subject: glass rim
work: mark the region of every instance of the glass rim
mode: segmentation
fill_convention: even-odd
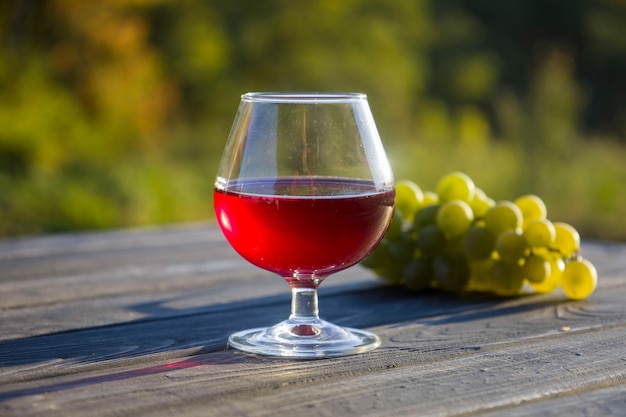
[[[333,103],[358,101],[367,99],[367,94],[356,92],[249,92],[241,95],[241,101],[258,102],[283,103]]]

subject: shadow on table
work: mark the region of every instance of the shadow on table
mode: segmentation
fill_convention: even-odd
[[[84,377],[78,377],[64,382],[60,382],[4,392],[0,392],[0,401],[13,399],[29,395],[35,395],[48,393],[83,387],[98,384],[125,380],[140,377],[164,373],[201,366],[220,365],[225,365],[234,361],[232,359],[203,355],[195,355],[184,359],[176,359],[164,364],[145,366],[123,371],[109,371],[101,375]]]
[[[0,367],[0,381],[21,370],[34,369],[40,365],[57,367],[115,360],[126,360],[147,355],[162,355],[166,359],[169,352],[176,352],[178,357],[225,350],[228,335],[236,330],[271,325],[288,317],[290,305],[289,293],[282,295],[265,297],[222,304],[200,309],[172,310],[166,306],[170,300],[136,305],[132,308],[148,316],[139,320],[115,324],[78,329],[56,333],[0,342]],[[430,318],[452,322],[468,321],[517,313],[562,302],[539,297],[530,297],[522,303],[509,304],[506,299],[499,299],[481,295],[458,295],[434,291],[411,293],[401,289],[373,285],[367,288],[349,284],[334,286],[332,291],[320,291],[320,314],[322,318],[345,326],[365,328],[403,323]]]

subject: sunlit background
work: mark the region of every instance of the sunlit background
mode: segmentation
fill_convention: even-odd
[[[242,92],[253,91],[359,91],[367,94],[397,179],[411,178],[424,189],[434,189],[436,180],[450,170],[465,170],[493,199],[512,199],[531,192],[546,200],[549,218],[572,223],[585,238],[626,239],[626,4],[626,0],[508,1],[474,0],[265,0],[261,1],[201,0],[171,1],[159,0],[11,0],[0,2],[0,237],[213,220],[212,187],[217,164]]]

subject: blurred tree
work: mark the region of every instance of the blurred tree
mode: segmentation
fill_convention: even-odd
[[[156,51],[147,43],[148,23],[141,14],[152,2],[129,2],[111,0],[96,2],[59,0],[45,3],[15,1],[12,8],[4,7],[3,14],[9,22],[8,31],[4,32],[0,64],[0,125],[0,184],[4,185],[0,198],[3,220],[0,224],[0,233],[30,233],[40,231],[107,227],[123,223],[125,199],[111,171],[137,153],[143,154],[160,151],[170,111],[177,106],[176,86],[164,76]]]
[[[581,69],[581,77],[583,84],[591,93],[589,109],[585,119],[585,127],[588,132],[600,132],[604,134],[617,134],[624,140],[626,136],[626,94],[622,93],[626,90],[626,30],[626,2],[619,0],[601,0],[596,6],[589,9],[585,15],[582,28],[585,35],[582,42],[585,52],[585,64]]]
[[[94,2],[75,0],[26,1],[14,0],[0,3],[0,147],[0,235],[121,226],[211,217],[211,178],[242,92],[257,90],[350,90],[366,92],[387,148],[401,160],[414,145],[444,153],[451,163],[464,165],[470,154],[476,162],[493,151],[504,159],[502,148],[524,150],[506,162],[513,173],[515,165],[549,165],[544,155],[553,155],[559,164],[572,159],[572,143],[601,134],[626,142],[626,40],[626,3],[622,0],[523,1],[455,0],[336,0],[239,2],[228,0],[105,0]],[[443,168],[427,160],[419,168],[428,175]],[[606,207],[620,206],[610,195],[611,186],[601,195]],[[414,156],[406,165],[415,170]]]
[[[348,90],[365,91],[370,95],[373,106],[380,106],[382,118],[392,128],[410,125],[416,97],[424,90],[427,80],[427,63],[425,53],[432,36],[432,28],[428,16],[428,1],[377,0],[371,1],[349,0],[343,1],[321,0],[298,3],[285,0],[271,0],[249,4],[245,7],[228,0],[187,1],[184,7],[171,3],[155,12],[158,30],[155,34],[155,42],[160,45],[173,74],[182,83],[186,103],[191,104],[186,110],[195,119],[205,119],[208,114],[229,119],[238,100],[238,93],[256,90]]]

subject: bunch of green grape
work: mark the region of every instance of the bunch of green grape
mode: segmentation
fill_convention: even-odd
[[[392,284],[403,285],[410,290],[433,288],[457,292],[473,291],[488,292],[503,296],[515,296],[530,288],[538,293],[549,293],[560,287],[569,299],[584,299],[593,293],[597,284],[597,272],[592,263],[582,257],[579,234],[570,224],[549,221],[545,203],[537,195],[524,195],[513,201],[494,201],[475,185],[472,179],[462,172],[452,172],[441,178],[435,192],[423,190],[409,179],[396,183],[396,203],[394,217],[382,242],[362,264],[375,272],[377,276]]]

